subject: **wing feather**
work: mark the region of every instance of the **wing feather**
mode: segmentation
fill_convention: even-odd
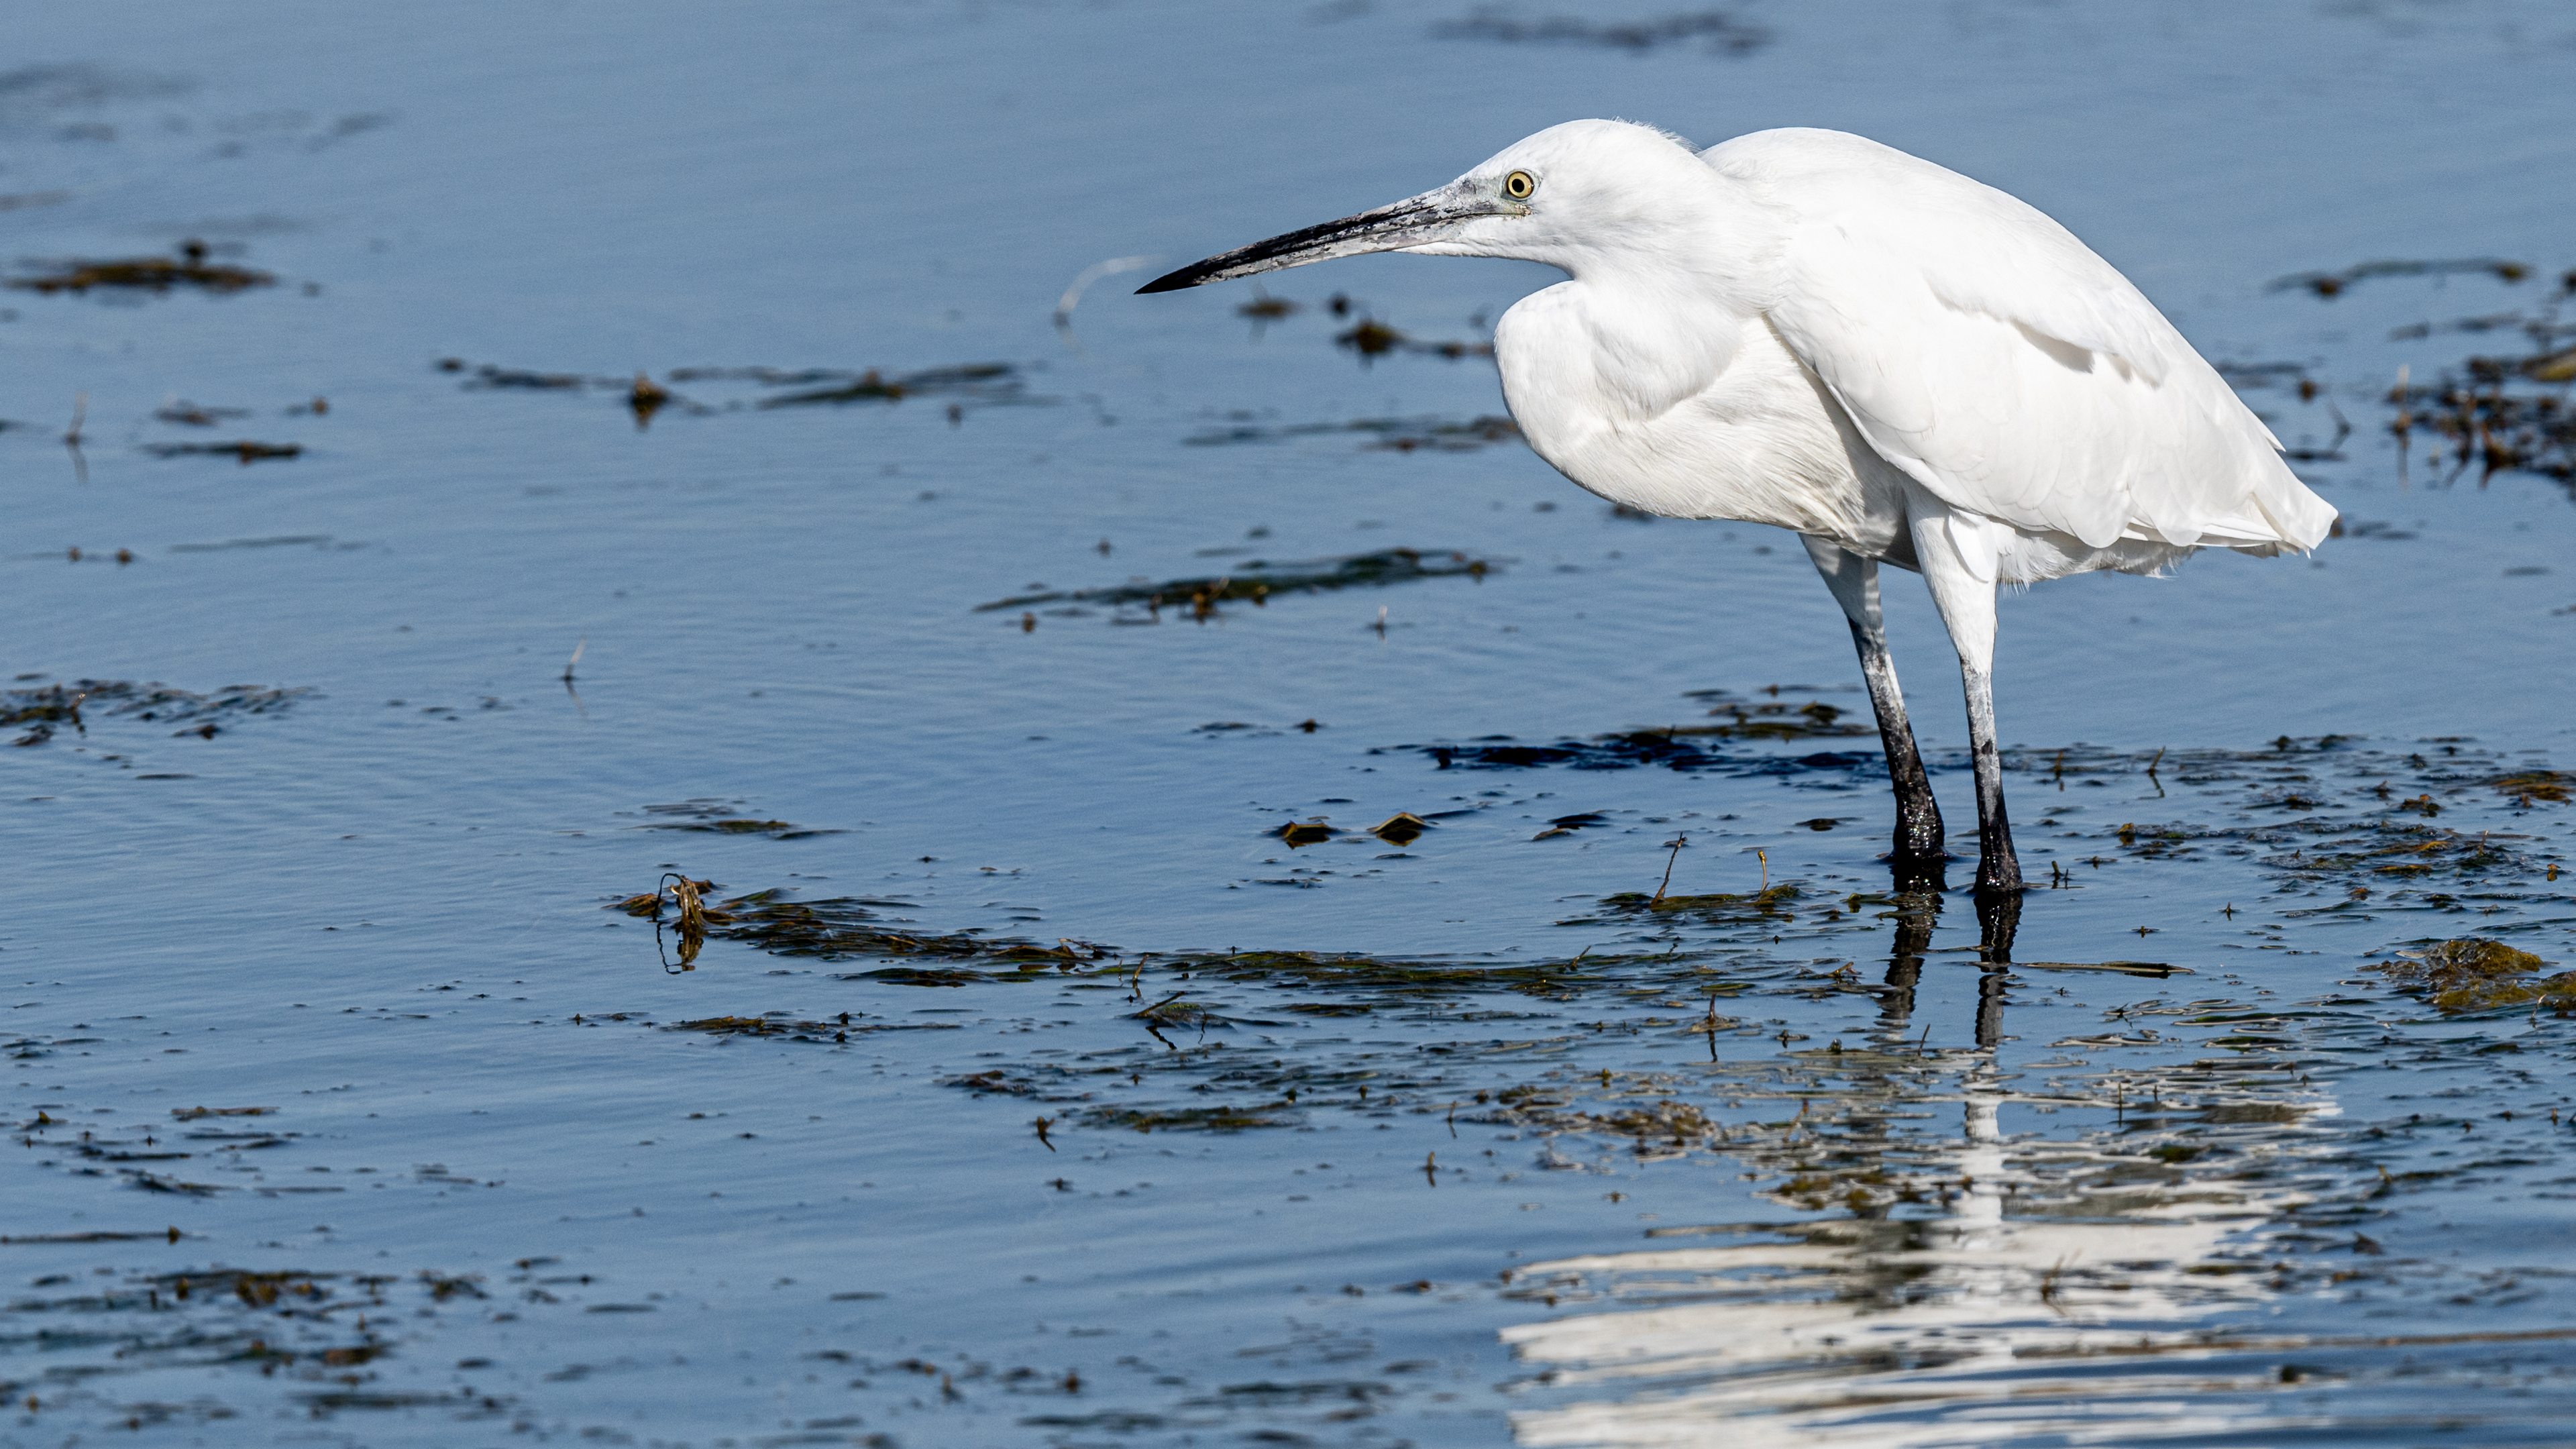
[[[1782,213],[1788,228],[1771,318],[1791,347],[1822,379],[1873,448],[1948,504],[2025,530],[2065,532],[2097,550],[2125,537],[2182,545],[2312,548],[2327,533],[2335,511],[2299,482],[2279,456],[2277,439],[2128,279],[2045,214],[2000,191],[1873,141],[1830,131],[1782,130],[1743,136],[1703,153],[1707,164],[1752,186]]]

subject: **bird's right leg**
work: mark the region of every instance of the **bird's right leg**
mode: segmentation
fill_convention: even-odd
[[[1910,725],[1883,629],[1876,561],[1853,553],[1826,539],[1802,535],[1803,544],[1848,619],[1881,736],[1898,811],[1892,858],[1900,867],[1938,861],[1944,854],[1944,825]]]
[[[1997,561],[1990,526],[1981,520],[1957,520],[1935,500],[1918,499],[1918,510],[1909,521],[1923,575],[1960,659],[1979,811],[1980,850],[1976,886],[1980,896],[2016,893],[2023,887],[2005,806],[1991,682],[1996,624]]]

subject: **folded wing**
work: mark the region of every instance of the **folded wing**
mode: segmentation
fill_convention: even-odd
[[[2310,548],[2324,537],[2336,513],[2289,472],[2269,431],[2134,285],[2057,223],[2016,198],[1908,154],[1841,132],[1784,129],[1740,137],[1703,153],[1708,164],[1758,188],[1790,221],[1773,324],[1845,408],[1871,447],[1952,507],[2032,531],[2058,531],[2100,549],[2122,538],[2249,549]]]

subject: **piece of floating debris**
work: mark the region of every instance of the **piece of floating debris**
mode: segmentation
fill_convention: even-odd
[[[1277,563],[1253,559],[1225,577],[1142,582],[1092,590],[1058,591],[1015,596],[976,606],[978,613],[1053,603],[1143,605],[1147,618],[1126,617],[1113,622],[1157,622],[1163,608],[1185,609],[1202,621],[1217,614],[1217,604],[1245,599],[1260,607],[1277,594],[1319,592],[1364,586],[1375,587],[1429,578],[1463,576],[1480,580],[1499,568],[1499,562],[1458,552],[1397,548],[1337,558]]]
[[[165,292],[184,285],[223,295],[274,284],[276,277],[266,272],[207,262],[207,249],[202,242],[185,242],[178,257],[154,257],[58,263],[52,270],[7,281],[8,287],[45,293],[84,293],[95,287]]]
[[[2078,963],[2048,962],[2017,962],[2010,963],[2013,970],[2035,970],[2103,972],[2155,977],[2196,974],[2189,969],[2164,963],[2134,962]]]
[[[2277,278],[2266,286],[2266,291],[2273,292],[2304,288],[2323,298],[2334,298],[2359,281],[2380,277],[2446,275],[2472,273],[2490,274],[2508,283],[2518,283],[2533,275],[2529,264],[2498,258],[2470,258],[2446,260],[2379,260],[2362,263],[2338,272],[2305,272]]]
[[[1205,446],[1274,442],[1299,437],[1349,433],[1370,435],[1365,449],[1391,451],[1468,451],[1522,439],[1518,425],[1507,416],[1484,415],[1463,422],[1430,417],[1408,418],[1366,418],[1344,423],[1302,424],[1270,427],[1244,422],[1182,439],[1184,445]]]
[[[1399,811],[1377,825],[1370,827],[1368,833],[1400,848],[1408,846],[1417,840],[1431,828],[1429,822],[1409,811]]]
[[[635,416],[638,431],[647,429],[654,414],[672,401],[672,394],[652,381],[646,373],[638,371],[628,393],[628,406]]]
[[[155,457],[207,456],[230,457],[245,466],[255,461],[269,459],[290,459],[299,457],[303,450],[300,444],[273,444],[247,440],[233,442],[165,443],[146,445],[143,450]]]
[[[1293,848],[1322,843],[1332,838],[1339,832],[1319,818],[1314,820],[1287,823],[1271,832]]]

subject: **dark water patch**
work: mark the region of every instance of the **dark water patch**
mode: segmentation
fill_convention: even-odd
[[[694,917],[699,935],[743,942],[772,954],[830,960],[864,957],[930,957],[962,962],[980,961],[1010,965],[1021,971],[1069,969],[1097,960],[1100,949],[1069,940],[1048,948],[1029,941],[986,937],[974,929],[942,934],[898,929],[907,918],[880,916],[880,910],[913,908],[907,902],[841,897],[810,902],[790,901],[779,888],[755,892],[708,905],[698,904],[700,892],[713,889],[711,882],[685,882],[678,900],[665,904],[672,888],[623,898],[608,907],[661,925],[666,910],[677,917],[676,928],[686,942]],[[998,979],[967,968],[903,968],[864,973],[868,978],[910,985],[943,986]]]
[[[144,445],[141,451],[158,458],[197,456],[229,457],[246,466],[256,461],[298,458],[303,451],[302,445],[294,443],[268,443],[245,439],[227,442],[160,443]]]
[[[1460,19],[1438,22],[1430,30],[1434,38],[1524,44],[1589,46],[1641,54],[1672,46],[1694,46],[1709,54],[1744,57],[1772,43],[1774,32],[1746,18],[1740,10],[1720,8],[1674,13],[1632,20],[1613,20],[1568,16],[1525,19],[1502,7],[1483,7]]]
[[[614,386],[615,379],[595,379],[572,373],[549,373],[486,364],[473,368],[471,376],[461,385],[468,389],[512,389],[542,391],[559,390],[577,390],[591,385]],[[452,372],[466,370],[462,359],[442,359],[438,369]]]
[[[2477,334],[2508,329],[2524,331],[2544,345],[2552,336],[2563,335],[2563,331],[2545,319],[2537,319],[2521,309],[2475,316],[2450,319],[2442,322],[2422,322],[2393,329],[2387,334],[2390,341],[2419,340],[2442,334]],[[2540,377],[2540,380],[2566,380],[2562,378]]]
[[[1606,735],[1587,740],[1562,740],[1546,745],[1521,744],[1503,737],[1453,744],[1392,746],[1393,751],[1421,753],[1432,758],[1440,769],[1513,769],[1565,765],[1578,769],[1613,770],[1655,766],[1679,771],[1722,770],[1745,774],[1779,775],[1823,771],[1849,772],[1879,764],[1876,752],[1822,752],[1799,756],[1744,755],[1713,750],[1692,741],[1689,735],[1731,737],[1729,726],[1694,726]]]
[[[1049,402],[1027,391],[1027,370],[1016,364],[996,362],[943,366],[890,375],[879,369],[735,367],[702,366],[671,369],[663,374],[668,383],[748,384],[769,393],[715,403],[697,401],[639,371],[630,377],[549,371],[484,364],[448,356],[434,364],[439,371],[465,375],[460,385],[467,390],[614,393],[642,427],[665,410],[685,415],[708,415],[735,410],[863,403],[897,403],[914,396],[952,399],[952,421],[959,420],[961,407]]]
[[[2319,389],[2310,377],[2308,364],[2289,362],[2222,362],[2214,363],[2215,370],[2239,393],[2285,386],[2298,391],[2303,400],[2315,397]]]
[[[1704,742],[1773,741],[1861,737],[1875,734],[1875,726],[1866,715],[1856,719],[1849,707],[1814,699],[1799,703],[1780,698],[1826,692],[1806,686],[1771,686],[1748,697],[1724,689],[1694,690],[1685,696],[1704,705],[1708,723],[1679,724],[1534,745],[1497,735],[1451,743],[1397,746],[1394,751],[1428,754],[1440,768],[1510,769],[1565,765],[1580,769],[1613,770],[1653,765],[1680,771],[1718,770],[1758,775],[1869,768],[1879,764],[1878,752],[1821,752],[1795,757],[1720,751]]]
[[[276,283],[271,273],[209,261],[205,244],[191,241],[174,257],[143,257],[109,260],[72,260],[45,264],[44,270],[7,280],[8,287],[48,294],[84,294],[94,288],[164,294],[177,287],[188,287],[223,296]]]
[[[873,368],[838,384],[768,397],[758,404],[763,408],[868,402],[898,402],[909,396],[948,395],[970,397],[982,402],[1019,401],[1026,385],[1017,368],[1004,362],[932,368],[888,378]]]
[[[898,1023],[855,1019],[849,1012],[827,1020],[802,1020],[784,1012],[760,1017],[720,1016],[681,1021],[662,1026],[662,1030],[724,1036],[740,1036],[818,1044],[843,1044],[854,1034],[894,1031],[929,1031],[961,1029],[955,1023]]]
[[[1169,607],[1202,622],[1217,616],[1225,602],[1248,601],[1262,608],[1272,596],[1390,585],[1444,577],[1466,577],[1479,581],[1499,570],[1502,562],[1457,551],[1397,548],[1335,558],[1277,563],[1254,559],[1223,577],[1174,579],[1161,582],[1138,580],[1113,587],[1020,595],[975,606],[978,613],[1056,603],[1109,605],[1119,611],[1112,623],[1159,623],[1162,610]]]
[[[1461,421],[1431,416],[1411,418],[1365,418],[1343,423],[1263,425],[1244,417],[1225,426],[1185,437],[1182,443],[1193,446],[1215,446],[1286,441],[1294,438],[1357,433],[1368,438],[1365,448],[1403,452],[1423,451],[1470,451],[1497,444],[1522,440],[1518,425],[1508,417],[1487,415]]]
[[[2365,262],[2334,272],[2315,271],[2286,275],[2269,282],[2264,290],[2274,292],[2305,289],[2322,298],[2335,298],[2360,282],[2371,278],[2439,276],[2470,274],[2486,274],[2513,285],[2531,278],[2534,270],[2526,263],[2491,257],[2441,260],[2385,259]]]
[[[841,829],[804,827],[785,820],[755,818],[735,813],[741,802],[702,800],[643,806],[645,815],[671,817],[633,828],[759,837],[783,841],[847,833]]]
[[[332,535],[285,535],[257,538],[227,540],[216,543],[188,543],[172,545],[169,551],[175,553],[196,553],[295,546],[307,546],[319,549],[332,545],[334,540]],[[340,544],[342,548],[363,547],[356,544]]]
[[[1602,897],[1600,904],[1612,912],[1690,913],[1711,920],[1746,919],[1778,919],[1790,915],[1804,892],[1796,883],[1785,882],[1753,892],[1739,894],[1651,895],[1642,892],[1620,893]]]

